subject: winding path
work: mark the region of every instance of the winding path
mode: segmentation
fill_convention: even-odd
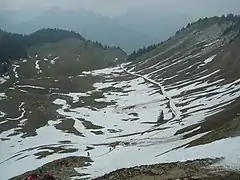
[[[173,116],[173,120],[181,121],[180,120],[181,113],[180,111],[176,106],[174,102],[173,101],[173,100],[167,93],[164,88],[161,84],[157,82],[152,79],[145,77],[144,76],[134,72],[131,72],[131,68],[130,70],[126,70],[121,63],[120,68],[122,69],[127,73],[134,76],[142,78],[146,81],[160,88],[163,96],[168,100],[170,108],[174,117]]]

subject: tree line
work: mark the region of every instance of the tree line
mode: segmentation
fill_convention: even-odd
[[[156,43],[158,44],[153,44],[149,46],[141,48],[135,51],[128,56],[127,61],[131,61],[135,60],[139,57],[146,53],[151,51],[158,47],[160,44],[163,44],[161,43]]]

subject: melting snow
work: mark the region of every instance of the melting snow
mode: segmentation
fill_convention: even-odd
[[[0,100],[1,100],[6,98],[6,94],[4,93],[0,93]]]
[[[27,88],[40,89],[46,89],[43,87],[36,86],[28,85],[18,85],[19,88]]]
[[[23,102],[22,102],[19,107],[19,111],[21,111],[21,115],[19,117],[13,118],[7,118],[8,120],[15,121],[19,120],[23,118],[26,112],[25,108],[23,107],[25,103]]]
[[[215,55],[214,55],[210,57],[204,61],[205,64],[209,63],[217,56]]]
[[[159,83],[151,79],[144,76],[142,76],[139,74],[133,73],[124,69],[122,65],[121,68],[128,73],[136,76],[141,77],[147,81],[157,86],[161,89],[162,94],[169,102],[169,103],[171,110],[175,117],[174,118],[175,120],[179,120],[181,113],[179,110],[175,105],[174,101],[172,99],[164,89],[164,87]]]
[[[114,149],[110,151],[107,146],[99,146],[90,151],[93,161],[92,165],[86,168],[78,168],[78,172],[90,173],[92,178],[120,168],[144,164],[148,164],[168,162],[208,157],[227,157],[220,163],[231,167],[239,165],[240,146],[238,142],[240,138],[229,138],[212,143],[192,148],[182,148],[171,150],[175,148],[181,146],[206,134],[207,133],[199,134],[188,139],[183,139],[183,134],[177,136],[173,136],[178,130],[201,121],[215,111],[216,112],[225,105],[229,104],[235,99],[240,96],[240,88],[239,79],[229,84],[219,85],[225,79],[221,79],[211,83],[207,81],[208,77],[215,75],[220,71],[218,70],[204,76],[196,75],[193,80],[189,79],[164,87],[163,84],[167,79],[158,81],[150,78],[150,74],[143,75],[133,72],[134,68],[128,71],[123,68],[124,64],[120,67],[108,68],[92,71],[82,72],[83,75],[104,76],[108,82],[99,82],[93,84],[94,90],[85,93],[79,92],[71,92],[63,94],[58,93],[59,97],[51,103],[58,105],[57,111],[59,115],[67,117],[53,121],[49,121],[46,126],[37,129],[37,136],[21,139],[22,134],[11,136],[9,141],[2,141],[0,148],[0,169],[4,172],[1,176],[4,180],[28,170],[36,168],[50,161],[60,158],[73,155],[82,156],[86,156],[85,148],[94,144],[108,143],[118,141],[122,141],[129,142],[129,146],[119,145]],[[38,146],[55,147],[62,145],[58,141],[71,140],[72,144],[66,144],[64,148],[78,148],[77,152],[67,154],[60,154],[56,153],[43,159],[36,159],[34,154],[40,151]],[[103,92],[103,97],[94,99],[95,102],[111,103],[102,108],[96,109],[87,106],[71,107],[71,103],[81,102],[81,97],[91,96],[91,93],[102,90],[109,87],[122,89],[119,91],[110,90],[107,92]],[[57,124],[69,119],[73,120],[75,129],[82,133],[85,137],[78,136],[64,132],[55,128]],[[116,82],[111,77],[112,74],[118,75],[125,71],[137,77],[134,79]],[[24,103],[19,106],[20,117],[6,119],[19,121],[20,125],[26,124],[26,119],[23,119],[25,114]],[[99,126],[103,134],[98,136],[92,133],[93,129],[88,129],[84,126],[83,121]],[[164,111],[164,119],[166,122],[160,126],[156,126],[158,117],[161,111]],[[0,138],[6,137],[13,133],[19,127],[0,133]],[[179,63],[195,56],[188,56],[175,59],[173,63]],[[20,85],[19,88],[24,87],[38,89],[46,89],[43,87],[34,86],[28,85]],[[205,63],[212,61],[216,55],[205,60]],[[131,121],[134,112],[136,115],[137,120]],[[159,64],[151,67],[160,67],[164,69],[163,64]],[[63,96],[71,97],[67,101],[61,98]],[[5,97],[5,93],[0,93],[0,99]],[[114,130],[118,132],[113,134],[108,130]],[[5,116],[4,112],[0,112],[0,117]],[[197,131],[199,127],[186,133]],[[13,155],[17,155],[6,161],[5,160]],[[122,157],[126,157],[127,161],[122,161]],[[206,97],[210,92],[215,94]],[[198,88],[197,92],[189,92]],[[167,151],[171,151],[163,155],[159,155]],[[55,57],[51,62],[56,60],[59,57]],[[185,105],[177,106],[182,103],[186,103]],[[24,157],[24,159],[18,160],[16,159]],[[126,136],[133,133],[136,135]],[[27,150],[20,153],[21,150]],[[26,148],[34,148],[29,150]],[[237,157],[234,161],[234,156]],[[160,130],[156,128],[163,128]]]
[[[55,64],[57,59],[59,59],[59,57],[56,57],[50,61],[52,63],[50,64]]]
[[[0,112],[0,118],[4,117],[4,116],[7,114],[1,111]],[[0,122],[0,124],[1,124],[1,123]]]
[[[217,42],[221,40],[218,39],[214,41],[205,45],[204,46],[204,47],[208,47],[213,45]]]
[[[13,64],[13,71],[15,75],[16,78],[19,78],[17,70],[18,66],[19,68],[20,66],[16,64]]]
[[[240,159],[240,137],[236,137],[234,138],[230,138],[224,139],[207,144],[185,149],[186,148],[182,148],[163,155],[158,158],[163,162],[167,162],[184,161],[197,159],[206,158],[217,158],[222,157],[226,158],[216,165],[219,165],[235,169],[239,169],[240,167],[240,163],[239,165]]]
[[[0,77],[0,84],[3,84],[11,77],[7,76],[4,76]]]
[[[87,173],[91,174],[90,178],[95,178],[103,175],[110,172],[121,168],[130,167],[146,164],[150,164],[161,163],[161,159],[156,157],[158,154],[166,152],[174,148],[185,144],[204,135],[202,134],[193,137],[186,140],[179,140],[175,139],[169,142],[167,138],[165,143],[161,138],[159,143],[157,139],[153,142],[152,142],[151,146],[145,145],[143,144],[139,146],[118,146],[110,152],[107,147],[102,148],[97,152],[91,152],[91,157],[94,161],[89,167],[79,168],[75,169],[80,173]],[[130,160],[122,160],[123,157]],[[108,153],[105,152],[108,151]]]
[[[42,73],[42,69],[41,71],[40,66],[39,64],[40,60],[36,60],[35,63],[35,67],[38,73]]]

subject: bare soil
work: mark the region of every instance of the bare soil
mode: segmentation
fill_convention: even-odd
[[[38,177],[42,177],[45,173],[51,173],[56,179],[57,180],[68,180],[72,177],[77,176],[82,176],[73,168],[77,168],[86,166],[90,165],[90,163],[92,160],[88,157],[79,157],[73,156],[75,157],[69,157],[61,159],[56,160],[52,162],[46,164],[34,170],[27,172],[23,174],[10,179],[11,180],[23,180],[30,175],[36,174]]]
[[[222,159],[218,158],[219,159],[205,159],[183,162],[168,163],[162,164],[149,165],[145,165],[129,168],[120,169],[112,172],[101,177],[97,178],[93,180],[240,180],[240,172],[218,168],[209,167]],[[51,173],[58,180],[69,180],[73,177],[78,177],[79,179],[87,179],[82,176],[86,175],[88,174],[79,174],[74,168],[78,167],[82,167],[90,165],[91,159],[86,157],[68,157],[51,162],[35,170],[27,172],[19,176],[12,178],[12,180],[22,180],[28,176],[32,174],[36,174],[40,177],[47,172]]]
[[[206,168],[220,160],[221,159],[204,159],[202,160],[198,160],[181,163],[179,162],[166,164],[146,165],[125,169],[121,169],[105,175],[94,180],[239,180],[240,176],[239,172],[220,169]]]

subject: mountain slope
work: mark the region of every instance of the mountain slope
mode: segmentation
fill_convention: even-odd
[[[110,175],[102,176],[114,179],[124,177],[128,179],[140,178],[139,174],[153,179],[155,175],[160,178],[170,179],[195,177],[203,174],[215,178],[219,178],[218,170],[224,168],[223,177],[238,177],[238,173],[228,176],[230,170],[239,170],[240,145],[239,123],[240,73],[239,75],[240,55],[238,49],[240,41],[239,36],[240,29],[238,16],[227,16],[202,19],[182,29],[166,41],[141,51],[130,60],[118,66],[86,71],[77,70],[78,59],[70,57],[77,52],[75,48],[62,47],[62,42],[44,44],[43,46],[29,48],[28,51],[34,55],[17,64],[13,64],[13,78],[8,79],[1,85],[0,102],[0,138],[1,142],[0,167],[4,179],[25,177],[30,171],[41,166],[52,172],[57,179],[92,179],[113,171]],[[64,43],[70,43],[77,47],[82,47],[78,40],[68,39]],[[83,50],[77,58],[86,57]],[[128,167],[134,167],[129,169],[115,170]],[[157,163],[161,165],[148,166]],[[27,171],[23,176],[17,176]],[[135,167],[143,164],[147,166]],[[174,169],[173,176],[169,176]],[[175,163],[179,161],[184,163]]]
[[[172,116],[169,121],[174,121],[185,124],[183,119],[186,119],[186,123],[190,123],[189,119],[193,117],[202,119],[207,116],[206,122],[196,124],[176,133],[178,134],[193,130],[199,127],[200,128],[187,136],[188,138],[194,135],[220,129],[224,129],[222,133],[210,133],[198,141],[197,140],[191,144],[199,144],[213,141],[217,139],[225,138],[234,134],[238,137],[238,121],[233,121],[235,129],[228,129],[227,124],[238,117],[239,107],[239,80],[240,76],[239,72],[240,60],[239,62],[240,55],[237,48],[240,42],[239,31],[240,33],[240,20],[239,16],[230,16],[219,18],[217,17],[200,20],[179,31],[176,35],[157,47],[155,49],[136,58],[129,67],[132,74],[142,77],[146,80],[160,87],[163,95],[168,99]],[[220,112],[220,115],[212,115],[218,112]],[[219,116],[225,117],[219,121]]]
[[[57,29],[43,29],[29,35],[25,35],[6,33],[3,35],[0,41],[0,60],[4,67],[6,63],[10,64],[12,60],[26,59],[30,56],[35,57],[36,55],[47,58],[62,58],[69,59],[63,62],[67,63],[62,66],[63,69],[66,64],[70,64],[73,63],[74,68],[78,68],[77,73],[81,70],[86,70],[94,68],[101,68],[112,65],[116,64],[114,59],[117,58],[118,62],[123,61],[127,54],[118,47],[114,47],[104,46],[97,42],[93,42],[85,40],[82,36],[74,32]],[[76,61],[78,58],[78,65],[74,64],[74,62],[70,62],[70,60]],[[82,58],[80,58],[80,54],[83,54]],[[32,76],[30,72],[29,77]]]

